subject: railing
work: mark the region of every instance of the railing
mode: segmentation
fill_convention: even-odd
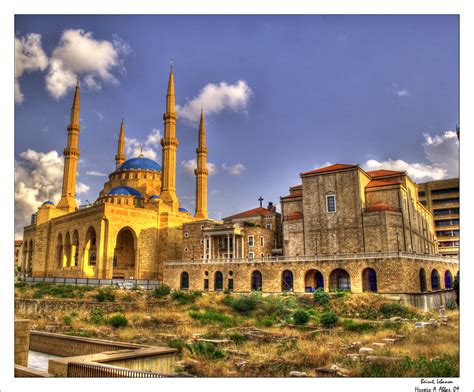
[[[176,377],[173,375],[167,375],[159,373],[142,371],[138,371],[98,364],[97,365],[93,364],[69,362],[67,365],[67,377],[82,377],[95,378],[99,377],[116,378],[159,378]]]
[[[281,256],[246,258],[232,258],[210,259],[200,259],[192,261],[174,260],[170,260],[164,263],[166,265],[178,265],[201,264],[214,264],[229,263],[233,264],[252,263],[259,263],[266,262],[270,263],[287,262],[308,262],[341,261],[350,260],[373,259],[407,258],[412,259],[436,261],[451,263],[459,263],[458,256],[445,256],[426,254],[421,254],[405,252],[369,252],[367,253],[339,254],[329,255]]]
[[[136,286],[140,286],[144,289],[151,290],[160,286],[160,281],[156,280],[127,279],[106,279],[84,278],[72,278],[36,276],[37,277],[30,277],[28,276],[23,279],[25,283],[29,284],[42,283],[62,284],[66,285],[85,286],[113,286],[123,288],[130,289]]]

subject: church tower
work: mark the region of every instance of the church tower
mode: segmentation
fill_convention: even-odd
[[[166,111],[163,115],[164,123],[164,135],[161,140],[162,150],[162,188],[160,196],[164,203],[170,206],[173,210],[177,210],[179,206],[178,199],[176,193],[176,150],[179,143],[176,137],[176,121],[177,115],[175,110],[174,76],[172,66],[170,71],[167,96],[166,101]]]
[[[201,110],[200,124],[199,128],[198,145],[196,150],[197,156],[197,168],[195,169],[196,181],[196,205],[195,218],[208,219],[207,204],[207,182],[208,172],[206,159],[207,155],[206,140],[204,116],[203,110]]]
[[[120,130],[118,142],[118,146],[117,155],[115,156],[116,164],[116,170],[126,159],[125,150],[125,146],[124,125],[124,117],[122,117],[121,127]]]
[[[75,197],[76,180],[78,159],[80,154],[80,151],[78,147],[78,141],[80,130],[79,122],[80,102],[80,98],[79,79],[76,85],[74,98],[71,112],[70,123],[67,128],[68,133],[67,144],[66,148],[64,150],[64,158],[65,156],[64,166],[62,190],[61,198],[56,208],[69,212],[72,212],[78,209]]]

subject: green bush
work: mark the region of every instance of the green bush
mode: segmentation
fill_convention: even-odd
[[[243,295],[238,298],[234,299],[231,304],[232,309],[239,313],[248,314],[254,310],[256,309],[258,302],[259,302],[257,297],[253,295]]]
[[[61,298],[83,298],[85,292],[93,290],[93,287],[82,286],[64,285],[59,285],[48,283],[38,283],[32,286],[34,290],[33,294],[33,298],[39,299],[45,296],[49,296]]]
[[[26,291],[27,287],[28,289],[28,284],[23,281],[19,281],[17,282],[16,282],[14,286],[15,288],[20,290],[21,291]]]
[[[306,324],[309,320],[310,318],[310,314],[306,311],[303,309],[299,309],[294,312],[293,312],[292,316],[293,320],[296,325],[302,325]]]
[[[256,322],[257,326],[262,327],[272,327],[277,321],[274,316],[268,315],[267,315],[260,318],[258,318]]]
[[[330,297],[328,293],[324,292],[323,288],[320,288],[316,289],[313,295],[314,301],[318,304],[325,304],[328,302],[329,302]]]
[[[351,291],[348,289],[336,289],[335,292],[335,297],[337,298],[341,298],[347,296],[351,294]]]
[[[111,316],[107,319],[107,323],[115,328],[124,327],[128,325],[128,321],[127,317],[123,314],[116,314]]]
[[[335,326],[339,320],[339,318],[336,313],[335,313],[331,311],[329,312],[323,313],[320,318],[320,322],[323,326],[327,328],[331,328]]]
[[[397,303],[385,303],[380,306],[380,313],[382,314],[384,318],[388,318],[397,316],[401,317],[408,318],[412,316],[412,312],[405,306],[401,304]]]
[[[171,292],[171,288],[168,286],[163,284],[153,290],[152,292],[152,296],[157,297],[159,298],[168,296]]]
[[[173,339],[173,340],[168,341],[168,347],[178,349],[180,353],[183,349],[183,348],[187,347],[187,343],[185,341],[177,339]]]
[[[225,352],[221,350],[221,349],[210,343],[201,342],[197,342],[187,346],[191,353],[205,358],[211,360],[215,360],[225,358],[226,356]]]
[[[353,320],[344,320],[342,323],[343,328],[348,331],[357,332],[365,332],[372,331],[376,329],[376,326],[372,324],[365,322],[357,322]]]
[[[93,297],[99,302],[103,302],[107,301],[110,302],[114,302],[115,300],[115,295],[114,291],[111,287],[107,287],[105,288],[99,288],[98,293]]]
[[[63,323],[68,326],[70,326],[72,324],[73,318],[71,315],[67,315],[63,317]]]
[[[240,333],[234,332],[236,333],[231,333],[228,335],[231,340],[235,343],[238,344],[242,344],[245,340],[246,342],[246,336]]]
[[[233,318],[227,315],[211,309],[207,309],[203,312],[190,311],[189,314],[192,318],[198,321],[202,325],[220,325],[224,327],[230,327],[235,326],[236,322]]]
[[[98,307],[94,307],[96,308],[91,309],[89,315],[89,321],[91,324],[98,325],[102,324],[106,321],[105,320],[103,312],[103,309]]]
[[[196,299],[197,298],[202,296],[202,292],[198,291],[191,291],[189,292],[178,290],[174,291],[173,291],[171,295],[173,299],[177,301],[181,305],[187,304],[194,303]]]

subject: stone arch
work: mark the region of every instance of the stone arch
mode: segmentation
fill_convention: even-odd
[[[83,258],[83,265],[95,266],[97,262],[97,237],[95,228],[91,225],[86,232],[85,240],[85,244]]]
[[[323,275],[319,270],[313,269],[309,269],[305,274],[305,279],[304,277],[305,285],[305,292],[315,292],[313,291],[319,288],[324,288],[324,280]]]
[[[135,231],[128,226],[124,227],[117,233],[113,259],[113,276],[119,278],[134,278],[136,269],[137,239]]]
[[[453,278],[451,272],[448,270],[446,270],[444,276],[444,280],[445,288],[448,289],[452,289],[453,287]]]
[[[376,271],[372,268],[368,267],[369,268],[365,268],[362,272],[362,282],[363,292],[377,292],[378,288]]]
[[[288,292],[293,291],[294,285],[294,281],[293,272],[289,270],[285,270],[282,272],[281,279],[281,290],[284,292]]]
[[[222,291],[223,289],[223,275],[221,271],[216,271],[214,275],[214,290],[217,291]]]
[[[422,267],[419,272],[420,287],[420,291],[422,292],[426,292],[427,291],[426,274],[424,269]]]
[[[329,287],[330,291],[341,290],[346,290],[350,291],[351,289],[351,282],[349,273],[345,270],[341,268],[337,268],[331,272],[329,279]]]
[[[189,276],[188,272],[184,271],[180,273],[180,290],[188,290],[189,288]]]
[[[435,269],[433,269],[431,273],[431,288],[434,292],[434,290],[439,290],[441,289],[439,272]]]
[[[71,266],[71,261],[72,263],[71,256],[71,237],[69,231],[65,235],[63,248],[64,250],[64,259],[63,266],[67,267]]]
[[[73,233],[71,245],[71,266],[77,267],[79,263],[79,258],[78,254],[79,248],[79,234],[77,228]]]
[[[56,263],[59,269],[63,267],[63,243],[62,234],[60,233],[59,232],[56,241]]]
[[[254,291],[262,291],[262,287],[263,283],[262,274],[260,271],[256,270],[252,272],[251,277],[251,290]]]

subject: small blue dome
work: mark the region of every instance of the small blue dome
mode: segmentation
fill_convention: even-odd
[[[161,166],[156,162],[148,158],[142,157],[138,157],[127,160],[116,170],[128,170],[132,169],[139,170],[149,170],[161,172]]]
[[[178,211],[180,212],[184,212],[189,213],[189,212],[186,208],[182,207],[179,207]]]
[[[153,195],[149,197],[148,200],[149,201],[153,200],[160,199],[160,196],[158,195]]]
[[[46,201],[41,205],[54,205],[54,203],[48,200]]]
[[[137,190],[128,186],[121,186],[113,188],[106,194],[109,195],[122,195],[131,196],[142,197],[141,193]]]

